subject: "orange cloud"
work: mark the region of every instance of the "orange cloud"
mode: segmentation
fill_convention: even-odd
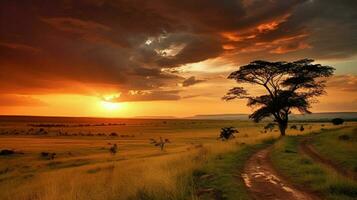
[[[234,50],[236,47],[232,44],[225,44],[221,47],[225,50]]]
[[[29,107],[46,106],[47,104],[40,100],[27,95],[0,95],[0,107],[4,107],[3,106],[7,107],[18,106],[25,107]]]
[[[282,44],[276,48],[273,49],[268,52],[278,54],[284,54],[290,52],[296,51],[304,49],[311,48],[311,45],[308,44],[304,42],[298,41],[296,42]]]
[[[277,19],[270,22],[265,23],[258,25],[256,29],[260,32],[266,32],[271,31],[277,29],[279,25],[287,20],[290,15],[291,14],[286,14],[288,15],[285,15]]]

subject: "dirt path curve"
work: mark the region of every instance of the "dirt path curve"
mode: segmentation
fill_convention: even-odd
[[[296,188],[290,184],[280,176],[278,174],[273,168],[270,161],[269,155],[271,148],[271,146],[254,154],[247,162],[243,171],[242,176],[247,187],[252,196],[256,200],[315,200],[320,199],[315,196],[311,194]]]
[[[307,138],[300,142],[299,149],[301,152],[307,155],[313,159],[313,160],[322,164],[330,168],[331,168],[339,174],[347,178],[357,180],[357,173],[345,169],[340,166],[334,162],[324,157],[317,152],[312,146],[309,142],[311,139],[312,138]]]

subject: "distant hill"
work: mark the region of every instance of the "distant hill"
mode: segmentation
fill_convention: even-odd
[[[133,118],[138,119],[177,119],[177,117],[171,116],[136,116]]]
[[[214,114],[210,115],[197,115],[190,117],[181,118],[170,116],[139,116],[131,118],[104,118],[96,117],[67,117],[45,116],[12,116],[0,115],[0,122],[32,122],[41,123],[45,122],[58,123],[96,123],[100,122],[105,123],[120,123],[138,120],[168,120],[181,119],[193,120],[197,119],[202,120],[249,120],[248,114]],[[307,115],[296,114],[290,115],[290,120],[307,121],[329,121],[334,118],[341,118],[347,120],[352,120],[357,121],[357,112],[328,112],[324,113],[315,113]]]
[[[210,115],[197,115],[190,117],[185,118],[187,119],[204,119],[221,120],[249,120],[248,115],[249,114],[214,114]]]
[[[293,120],[330,120],[334,118],[341,118],[347,120],[357,120],[357,112],[327,112],[325,113],[315,113],[304,115],[299,114],[291,115],[290,119]]]
[[[311,120],[315,120],[319,121],[326,120],[330,120],[334,118],[342,118],[346,120],[357,120],[357,112],[327,112],[325,113],[315,113],[303,115],[301,114],[294,114],[290,115],[290,120],[296,120],[300,121]],[[196,115],[191,117],[187,117],[187,119],[206,119],[227,120],[248,120],[248,114],[217,114],[215,115]]]

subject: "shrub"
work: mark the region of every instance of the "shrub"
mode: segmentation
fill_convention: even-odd
[[[335,125],[342,125],[344,122],[344,120],[340,118],[335,118],[331,120],[332,124]]]
[[[297,130],[297,128],[298,130],[297,125],[292,125],[291,124],[290,129],[295,130]]]
[[[272,132],[275,126],[275,124],[273,123],[269,123],[264,127],[265,133],[268,129],[271,133]]]
[[[350,140],[350,136],[345,134],[341,135],[337,138],[340,140]]]
[[[116,137],[118,136],[118,134],[114,132],[112,132],[112,134],[111,132],[109,136]]]
[[[5,155],[3,156],[15,154],[15,151],[14,150],[4,149],[0,151],[0,155]]]
[[[113,144],[113,146],[109,149],[111,154],[115,155],[117,153],[118,149],[118,148],[117,144]]]
[[[231,139],[235,137],[234,135],[235,133],[239,133],[240,132],[233,127],[223,127],[225,128],[221,128],[221,130],[220,134],[219,139],[223,140],[222,141]]]
[[[160,139],[158,141],[154,139],[151,138],[150,140],[150,144],[154,144],[152,145],[160,147],[161,151],[163,151],[165,146],[165,144],[170,143],[171,143],[169,139],[163,139],[161,136]]]
[[[304,126],[302,125],[301,124],[300,129],[301,132],[305,130]]]
[[[51,160],[54,160],[56,156],[56,153],[45,152],[41,152],[41,157]]]

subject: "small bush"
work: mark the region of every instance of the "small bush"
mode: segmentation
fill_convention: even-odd
[[[4,149],[0,151],[0,155],[1,155],[5,156],[15,154],[15,151],[14,150]]]
[[[290,125],[290,129],[295,130],[297,130],[298,129],[296,125],[292,125],[291,127]]]
[[[156,140],[152,138],[150,138],[150,144],[153,144],[155,146],[160,147],[161,151],[163,151],[165,146],[165,144],[170,143],[171,143],[169,139],[163,139],[161,136],[159,140]]]
[[[272,132],[275,126],[275,124],[273,123],[269,123],[264,127],[265,133],[269,130],[271,132]]]
[[[49,160],[54,160],[56,156],[56,153],[45,152],[41,152],[40,156],[41,154],[41,158],[42,157]]]
[[[117,137],[119,135],[117,133],[113,132],[112,133],[111,132],[109,136],[113,137]]]
[[[300,130],[301,132],[305,130],[304,126],[302,125],[301,124]]]
[[[341,135],[337,138],[340,140],[345,140],[343,141],[350,140],[350,136],[345,134]]]
[[[220,134],[219,139],[223,140],[222,141],[231,139],[235,137],[234,135],[235,133],[239,133],[240,132],[233,127],[223,127],[225,128],[221,128],[221,130]]]
[[[117,144],[115,144],[109,149],[111,154],[115,155],[117,153],[118,149],[118,148]]]
[[[354,186],[349,184],[343,183],[336,183],[338,184],[331,185],[329,188],[330,192],[333,194],[342,195],[340,194],[350,197],[357,197],[357,187]]]
[[[344,122],[344,120],[340,118],[335,118],[331,120],[332,124],[335,125],[342,125]]]

